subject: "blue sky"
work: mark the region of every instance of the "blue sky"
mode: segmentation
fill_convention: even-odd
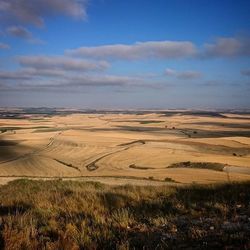
[[[90,0],[86,1],[68,0],[0,0],[0,106],[35,106],[93,108],[250,108],[250,1],[221,1],[195,0],[191,1],[143,0]]]

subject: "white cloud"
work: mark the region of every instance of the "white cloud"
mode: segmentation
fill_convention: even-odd
[[[168,68],[165,70],[165,75],[170,76],[175,76],[176,75],[176,71],[172,69]]]
[[[0,49],[10,49],[10,46],[9,45],[4,43],[0,43]]]
[[[221,57],[226,58],[240,56],[250,56],[250,37],[218,37],[214,43],[207,43],[202,46],[199,50],[192,42],[188,41],[156,41],[138,42],[130,45],[122,44],[104,45],[100,46],[88,47],[86,46],[70,50],[66,50],[66,54],[73,56],[84,57],[109,59],[130,60],[157,59],[167,59],[190,58],[207,58],[205,59]]]
[[[20,38],[30,40],[28,39],[32,39],[32,33],[30,32],[25,28],[21,26],[12,26],[7,28],[7,33],[13,36]]]
[[[134,44],[130,45],[121,44],[107,45],[91,47],[81,47],[76,49],[68,50],[65,53],[74,56],[87,57],[96,58],[115,59],[130,60],[153,59],[173,59],[177,58],[190,57],[196,55],[196,49],[193,43],[186,41],[150,41],[146,42],[138,42]]]
[[[8,34],[15,37],[22,39],[24,39],[31,43],[36,44],[44,44],[45,42],[39,39],[33,37],[32,33],[27,29],[25,27],[18,25],[20,26],[11,26],[6,29],[7,33]]]
[[[92,61],[73,58],[62,56],[23,56],[17,58],[18,61],[21,66],[26,67],[33,68],[39,70],[45,70],[43,69],[51,70],[55,69],[69,71],[83,71],[81,72],[87,71],[104,70],[108,68],[109,64],[105,61]]]
[[[200,78],[202,76],[201,72],[195,71],[178,71],[168,68],[167,68],[164,73],[165,73],[166,77],[167,76],[175,77],[182,80],[187,80]]]
[[[60,14],[66,15],[75,18],[82,19],[86,18],[86,7],[87,1],[83,0],[0,0],[0,14],[1,18],[11,23],[18,24],[20,23],[33,24],[37,26],[42,26],[44,23],[44,16],[51,16],[55,15]]]
[[[245,70],[241,70],[241,74],[246,76],[250,76],[250,69],[243,69]]]
[[[26,71],[21,71],[17,72],[0,72],[0,85],[2,85],[8,90],[43,90],[56,89],[61,90],[65,90],[84,87],[105,87],[109,86],[116,87],[148,87],[152,88],[154,86],[141,78],[135,77],[122,76],[114,75],[99,75],[87,74],[83,75],[67,74],[57,77],[41,78],[37,75],[30,72],[30,76]]]
[[[216,39],[215,43],[210,44],[206,44],[204,45],[204,49],[201,53],[201,56],[206,58],[213,57],[227,57],[246,56],[250,56],[250,38],[248,37],[235,37],[237,38],[232,37],[224,38],[226,37],[222,37]]]

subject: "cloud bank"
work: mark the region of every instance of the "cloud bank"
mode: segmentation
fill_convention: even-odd
[[[167,77],[175,78],[176,81],[185,80],[189,81],[202,78],[202,73],[195,70],[179,71],[169,68],[165,70],[164,75],[152,73],[151,77],[141,74],[134,74],[134,76],[118,75],[105,72],[110,66],[110,62],[115,63],[116,60],[132,61],[149,60],[161,60],[190,59],[195,60],[219,58],[224,57],[227,61],[234,57],[249,56],[250,39],[246,38],[218,38],[214,43],[206,44],[198,49],[192,42],[186,41],[158,41],[138,42],[130,45],[118,44],[89,47],[82,47],[75,49],[65,51],[64,55],[54,55],[18,56],[14,58],[18,64],[17,70],[9,71],[0,71],[0,83],[5,89],[22,89],[26,90],[33,89],[45,90],[52,89],[69,89],[70,86],[75,88],[88,86],[89,87],[147,87],[154,88],[169,85]],[[13,26],[7,30],[14,35],[24,38],[30,37],[30,34],[19,26]],[[249,76],[249,70],[242,70],[240,74]],[[2,48],[7,48],[3,43]]]
[[[21,91],[38,90],[47,91],[52,90],[61,91],[65,91],[77,89],[77,90],[82,87],[126,87],[132,88],[137,87],[147,87],[154,88],[154,86],[143,79],[138,77],[134,77],[113,75],[100,75],[86,74],[82,75],[68,74],[64,74],[59,77],[52,77],[47,78],[41,77],[33,72],[23,71],[16,72],[0,72],[0,86],[2,86],[1,90],[12,91]]]
[[[64,56],[20,56],[15,58],[19,65],[19,69],[11,71],[0,71],[0,85],[2,86],[1,90],[10,91],[20,91],[39,90],[46,91],[51,90],[66,91],[77,88],[78,89],[82,87],[143,87],[153,87],[150,82],[149,82],[142,77],[130,76],[115,75],[103,73],[110,65],[106,61],[86,60],[76,58],[72,58]]]
[[[122,44],[105,45],[90,47],[85,46],[70,50],[66,50],[66,54],[72,56],[94,58],[101,58],[106,60],[110,59],[125,60],[163,59],[177,59],[192,58],[197,59],[201,58],[205,59],[218,58],[222,57],[225,58],[246,56],[250,56],[250,37],[218,37],[214,43],[206,43],[200,48],[190,41],[158,41],[138,42],[130,45]]]

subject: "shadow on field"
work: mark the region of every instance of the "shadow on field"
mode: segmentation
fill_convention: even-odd
[[[202,204],[206,204],[211,203],[211,204],[218,203],[226,203],[231,206],[236,204],[241,203],[248,207],[250,199],[250,184],[248,181],[247,183],[236,183],[218,184],[205,187],[201,185],[193,185],[189,187],[183,187],[179,188],[177,192],[174,195],[177,200],[182,203],[187,207],[191,206],[198,203]]]
[[[13,149],[13,145],[14,146],[18,144],[17,142],[8,140],[0,139],[0,161],[3,161],[11,158],[15,158],[17,155]]]
[[[250,123],[231,123],[215,122],[195,122],[193,123],[185,123],[188,125],[199,125],[204,126],[202,125],[209,126],[218,126],[228,128],[237,128],[246,129],[250,129]]]

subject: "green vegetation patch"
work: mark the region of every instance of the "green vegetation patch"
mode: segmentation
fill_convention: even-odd
[[[155,120],[143,120],[145,121],[140,121],[140,124],[146,124],[157,123],[161,123],[165,121]]]
[[[8,131],[12,131],[24,129],[47,129],[51,128],[47,126],[42,126],[30,127],[26,126],[28,127],[1,127],[0,129],[1,133],[3,133]]]
[[[193,162],[188,161],[184,162],[181,162],[172,164],[166,168],[191,168],[204,169],[208,169],[218,171],[223,171],[223,169],[225,166],[225,164],[218,163],[206,162]]]
[[[79,171],[80,171],[80,169],[72,164],[71,163],[67,163],[63,161],[58,159],[53,159],[56,161],[59,163],[60,163],[68,167],[73,168]]]
[[[48,132],[52,132],[63,131],[71,129],[69,128],[65,128],[61,127],[63,128],[51,127],[39,127],[42,129],[37,129],[32,132],[35,133]]]
[[[132,164],[128,166],[130,167],[128,168],[143,170],[153,169],[155,168],[149,167],[140,166],[133,164]]]

